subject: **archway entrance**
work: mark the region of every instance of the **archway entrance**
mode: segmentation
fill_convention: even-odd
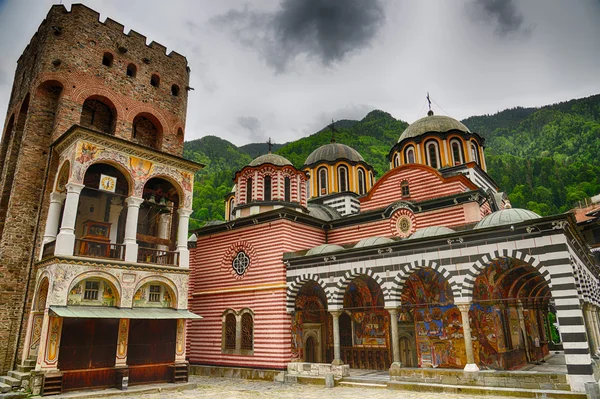
[[[404,333],[406,338],[399,343],[405,345],[403,352],[401,345],[401,356],[411,355],[412,360],[407,359],[403,365],[410,364],[414,366],[425,367],[463,368],[466,363],[466,356],[460,311],[454,304],[454,300],[449,283],[441,274],[430,268],[421,268],[411,274],[407,279],[402,292],[401,301],[403,305],[398,316],[399,330]],[[414,337],[416,352],[414,356],[410,351],[410,341],[407,337]]]
[[[314,338],[311,336],[309,336],[306,341],[305,348],[305,361],[308,362],[312,363],[316,362],[316,355],[315,350],[316,352],[316,346]]]
[[[322,287],[314,281],[309,281],[304,284],[299,291],[295,303],[295,311],[292,317],[292,324],[291,328],[292,338],[292,360],[299,361],[319,363],[324,362],[331,362],[333,359],[333,343],[331,331],[332,318],[328,315],[326,295]],[[327,337],[326,341],[323,337]]]
[[[553,307],[550,289],[543,276],[533,267],[520,260],[511,258],[499,258],[490,262],[475,280],[473,302],[470,312],[475,359],[480,368],[503,370],[517,369],[527,364],[540,362],[549,352],[548,346],[552,333],[548,317]]]

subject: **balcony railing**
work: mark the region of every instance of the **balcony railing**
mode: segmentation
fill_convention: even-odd
[[[76,239],[74,249],[74,256],[82,256],[98,258],[103,258],[121,260],[125,260],[125,245],[92,240]]]
[[[149,263],[161,265],[174,266],[178,266],[179,262],[178,261],[179,253],[175,251],[162,250],[144,247],[140,246],[138,250],[138,262],[145,263]]]

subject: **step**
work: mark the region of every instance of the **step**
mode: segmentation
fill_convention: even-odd
[[[33,371],[34,367],[29,366],[17,365],[17,371],[29,374],[32,369]]]
[[[580,392],[576,392],[556,390],[544,390],[534,389],[512,388],[476,386],[468,386],[441,384],[435,384],[408,382],[392,381],[388,383],[388,388],[392,389],[413,391],[430,392],[438,392],[451,393],[465,395],[479,395],[483,396],[487,395],[506,396],[525,398],[537,398],[560,399],[587,399],[587,394]]]
[[[12,386],[5,384],[0,382],[0,393],[6,393],[11,391],[12,390]]]
[[[16,379],[20,381],[22,381],[30,377],[30,373],[28,372],[22,372],[14,370],[8,372],[8,376]]]
[[[27,359],[23,362],[24,364],[22,365],[30,367],[35,368],[36,364],[36,359]]]
[[[9,385],[13,387],[18,387],[21,385],[21,381],[15,378],[14,378],[7,376],[0,376],[0,382]]]
[[[338,385],[343,387],[364,388],[384,389],[388,388],[387,384],[375,383],[360,382],[344,381],[340,381]]]

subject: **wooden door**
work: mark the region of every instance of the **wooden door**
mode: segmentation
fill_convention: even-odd
[[[403,367],[414,367],[413,360],[412,346],[408,337],[401,337],[399,341],[401,361]]]
[[[314,339],[311,335],[311,337],[307,338],[306,342],[305,353],[305,361],[310,363],[314,363],[315,361],[315,349],[316,345],[315,344]]]

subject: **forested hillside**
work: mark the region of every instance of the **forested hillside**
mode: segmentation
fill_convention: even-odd
[[[573,100],[540,108],[513,108],[491,115],[473,116],[462,121],[472,131],[480,133],[486,140],[486,156],[488,172],[509,195],[514,207],[523,207],[544,215],[567,211],[578,202],[600,192],[600,95]],[[239,147],[214,136],[208,136],[185,143],[184,157],[207,165],[197,174],[194,190],[194,211],[191,228],[199,227],[206,220],[223,219],[224,211],[223,197],[232,189],[234,172],[239,170],[257,156],[267,152],[267,143],[255,143]],[[359,121],[344,120],[335,122],[335,139],[356,149],[375,170],[378,178],[388,170],[387,154],[408,124],[376,109]],[[274,145],[274,152],[286,157],[298,167],[302,165],[309,154],[319,146],[331,142],[332,131],[325,126],[321,131],[293,142]]]

